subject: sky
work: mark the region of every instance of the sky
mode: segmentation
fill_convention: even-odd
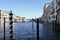
[[[0,10],[4,10],[8,11],[12,10],[14,14],[18,16],[30,18],[34,18],[37,17],[37,18],[42,16],[43,14],[43,7],[45,3],[48,3],[52,1],[53,0],[0,0]]]

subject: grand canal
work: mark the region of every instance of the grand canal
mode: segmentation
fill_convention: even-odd
[[[37,38],[36,33],[36,24],[37,23],[33,22],[33,28],[32,26],[32,22],[26,22],[24,23],[14,23],[13,26],[13,36],[15,40],[36,40],[36,36]],[[42,40],[57,40],[57,35],[54,31],[53,33],[53,28],[52,24],[43,24],[39,23],[39,37],[40,35],[39,39]],[[9,27],[9,23],[6,23],[6,40],[9,40],[9,35],[10,37],[9,31],[10,31]],[[3,40],[4,36],[3,33],[4,35],[3,28],[4,25],[2,23],[2,26],[0,28],[0,40]],[[60,35],[58,35],[58,40],[59,40]]]

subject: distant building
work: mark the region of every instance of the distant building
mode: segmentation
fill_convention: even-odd
[[[1,10],[0,11],[0,23],[3,23],[4,22],[4,17],[5,19],[5,21],[8,22],[9,22],[9,12]]]
[[[19,21],[22,22],[22,17],[19,17]]]
[[[17,15],[14,19],[14,22],[22,22],[22,18],[18,16]]]
[[[9,22],[9,12],[4,10],[0,10],[0,24],[3,23],[4,23],[4,19],[5,17],[5,22]],[[17,17],[14,13],[13,16],[13,22],[22,22],[22,18],[18,16]]]
[[[19,17],[17,15],[14,19],[14,22],[18,22],[19,21]]]
[[[26,17],[22,17],[22,22],[26,22]]]
[[[5,17],[5,22],[9,22],[9,12],[2,10],[0,10],[0,28],[2,25],[2,28],[4,23],[4,19]]]
[[[26,21],[30,21],[32,19],[27,18],[29,19],[26,19]]]

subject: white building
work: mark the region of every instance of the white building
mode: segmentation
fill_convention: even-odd
[[[4,23],[4,19],[5,17],[5,22],[8,23],[9,23],[9,12],[4,10],[0,10],[0,25],[3,25]],[[16,22],[14,21],[18,22],[22,22],[22,18],[18,16],[17,17],[14,13],[13,15],[13,22]]]
[[[57,23],[60,23],[60,0],[53,0],[54,6],[54,8],[55,12],[54,10],[55,20],[57,20]]]
[[[45,4],[43,9],[45,10],[43,11],[44,13],[42,17],[44,18],[42,18],[43,20],[43,21],[51,23],[50,22],[57,20],[57,23],[60,23],[60,0],[54,0],[50,3],[47,3]],[[57,15],[57,16],[56,17],[56,15]]]
[[[52,22],[52,14],[51,16],[52,10],[52,3],[47,3],[45,4],[43,10],[44,8],[44,14],[43,15],[44,19],[42,19],[46,22],[44,23],[51,22]]]
[[[0,23],[3,23],[4,22],[4,18],[5,18],[5,22],[9,22],[9,12],[1,10],[0,11]]]

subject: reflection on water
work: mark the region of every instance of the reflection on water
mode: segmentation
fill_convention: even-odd
[[[13,31],[14,39],[17,40],[36,40],[36,23],[34,21],[34,26],[32,31],[32,22],[26,22],[24,23],[14,23],[13,25],[13,29],[14,33]],[[43,24],[39,24],[39,32],[40,40],[56,40],[57,39],[56,34],[52,31],[53,29],[52,30],[52,25],[48,24],[49,25]],[[9,30],[9,25],[10,24],[6,23],[6,40],[9,40],[9,35],[10,37],[9,33],[10,29]],[[0,28],[0,40],[3,40],[3,35],[4,37],[3,32],[3,23],[2,26]]]

